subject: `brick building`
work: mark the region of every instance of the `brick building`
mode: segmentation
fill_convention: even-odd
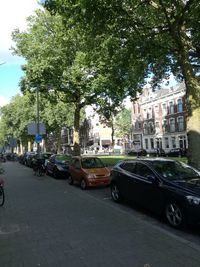
[[[143,91],[143,93],[139,96],[138,100],[133,103],[132,108],[132,124],[131,137],[133,144],[133,148],[143,148],[149,151],[156,148],[162,148],[167,152],[173,148],[180,148],[187,149],[186,121],[185,98],[185,86],[183,82],[177,86],[158,90],[154,91],[150,86],[146,86]]]

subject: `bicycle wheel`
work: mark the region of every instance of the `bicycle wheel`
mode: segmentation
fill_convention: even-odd
[[[5,196],[3,187],[1,185],[0,188],[0,206],[3,206],[5,200]]]

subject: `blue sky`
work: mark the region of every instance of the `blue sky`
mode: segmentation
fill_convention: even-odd
[[[5,102],[10,100],[10,98],[20,92],[20,90],[18,86],[19,80],[20,82],[20,77],[22,77],[23,73],[19,64],[15,63],[17,64],[5,64],[0,66],[0,96],[5,99]]]
[[[35,10],[39,8],[38,1],[36,0],[1,0],[0,7],[1,12],[0,21],[0,83],[0,106],[1,106],[9,102],[12,97],[17,94],[20,93],[20,89],[18,85],[21,77],[24,76],[20,66],[24,63],[24,59],[16,56],[13,56],[9,48],[14,45],[12,41],[11,33],[12,33],[14,29],[19,28],[21,31],[26,29],[26,18],[31,15],[33,15]]]

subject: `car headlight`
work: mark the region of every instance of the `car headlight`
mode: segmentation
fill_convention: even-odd
[[[87,178],[90,179],[95,179],[96,177],[96,175],[91,173],[89,173],[88,175],[87,173]]]
[[[195,205],[199,205],[200,203],[200,198],[193,196],[186,196],[187,199],[189,203]]]

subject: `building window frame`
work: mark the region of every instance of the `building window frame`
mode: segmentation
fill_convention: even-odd
[[[174,103],[175,102],[171,101],[169,103],[169,114],[174,114]]]
[[[175,132],[175,118],[170,118],[169,121],[169,126],[170,132]]]
[[[184,118],[185,117],[181,116],[177,118],[178,131],[180,132],[184,131]]]
[[[180,112],[178,113],[183,112],[183,103],[182,98],[179,98],[177,101],[177,112]]]

